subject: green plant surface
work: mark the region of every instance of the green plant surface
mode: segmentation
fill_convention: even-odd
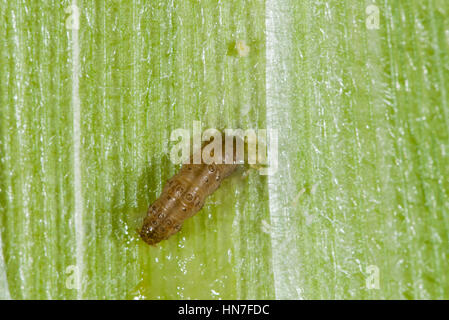
[[[444,0],[376,1],[215,0],[127,1],[0,1],[0,299],[449,299],[449,138],[448,134],[449,112],[449,9]],[[143,244],[136,232],[150,203],[159,196],[164,183],[180,168],[169,160],[171,131],[178,128],[192,129],[194,121],[201,121],[202,127],[278,129],[278,171],[266,177],[251,169],[245,178],[241,171],[224,182],[198,215],[186,221],[180,233],[154,247]],[[240,57],[234,47],[236,40],[244,40],[251,49],[247,57]],[[371,27],[369,5],[379,8],[379,27]],[[71,7],[79,8],[79,28],[76,28],[76,13]],[[379,281],[375,289],[371,285],[377,273]]]

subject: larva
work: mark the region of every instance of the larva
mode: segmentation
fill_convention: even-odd
[[[184,164],[176,175],[167,181],[160,196],[149,208],[140,231],[140,236],[147,244],[154,245],[176,233],[180,230],[184,221],[199,212],[203,206],[207,197],[220,187],[221,182],[235,171],[238,165],[235,161],[231,164],[224,164],[224,160],[222,164]]]

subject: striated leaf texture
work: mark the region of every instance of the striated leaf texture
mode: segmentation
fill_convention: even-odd
[[[444,0],[303,1],[279,0],[59,1],[0,0],[0,299],[444,299],[449,299],[449,91],[449,8]],[[195,120],[207,128],[278,129],[279,168],[276,174],[265,177],[252,170],[246,177],[240,173],[224,182],[199,214],[185,223],[181,232],[154,248],[139,240],[136,230],[149,204],[160,194],[165,181],[179,169],[169,161],[170,133],[177,128],[191,129]],[[234,47],[236,40],[244,40],[251,49],[247,57],[239,57]]]

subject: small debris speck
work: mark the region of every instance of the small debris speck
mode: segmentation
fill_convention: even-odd
[[[237,51],[239,56],[242,57],[246,57],[248,56],[250,51],[250,47],[248,46],[244,40],[237,40],[236,43],[235,47]]]

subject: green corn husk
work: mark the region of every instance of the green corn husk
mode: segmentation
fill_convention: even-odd
[[[15,1],[0,0],[0,171],[0,299],[438,299],[449,298],[449,238],[449,141],[448,137],[449,9],[444,0],[416,1],[298,1],[290,0],[174,1]],[[136,230],[149,204],[160,195],[164,182],[180,168],[169,161],[170,133],[177,128],[191,129],[194,121],[201,121],[203,128],[277,128],[279,168],[275,175],[263,176],[251,169],[246,177],[240,172],[225,182],[209,199],[200,213],[185,223],[181,232],[154,248],[140,241]],[[234,44],[241,39],[251,48],[247,57],[239,56]],[[79,27],[75,18],[79,7]]]

